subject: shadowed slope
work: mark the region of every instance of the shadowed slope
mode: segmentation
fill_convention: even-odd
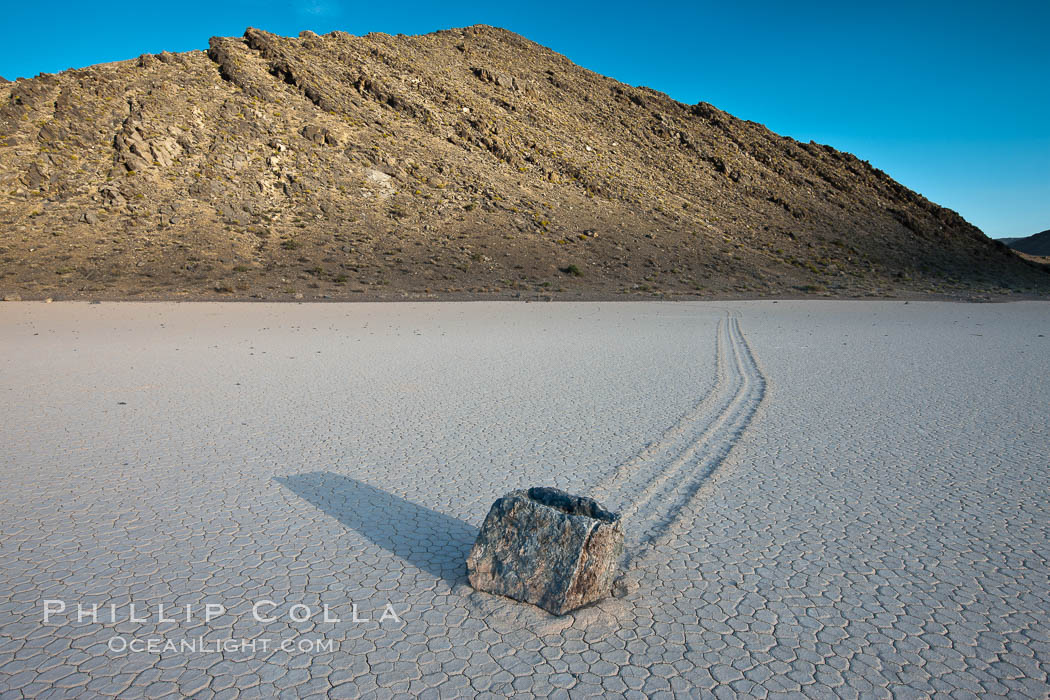
[[[1006,239],[1003,242],[1013,249],[1030,255],[1039,256],[1050,256],[1050,230],[1047,230],[1027,237]]]

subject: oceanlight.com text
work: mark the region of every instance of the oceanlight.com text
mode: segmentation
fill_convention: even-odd
[[[156,637],[144,638],[114,636],[107,643],[109,650],[115,653],[146,653],[150,654],[181,653],[225,654],[230,653],[264,653],[275,650],[287,652],[314,653],[334,652],[334,639],[299,637],[282,639],[264,638],[251,639],[247,638],[205,639],[201,637],[176,639]]]

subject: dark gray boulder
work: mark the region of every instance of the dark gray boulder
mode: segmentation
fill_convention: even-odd
[[[623,536],[619,515],[605,509],[593,499],[572,495],[557,489],[537,487],[512,492],[496,500],[489,512],[467,560],[470,584],[477,590],[501,595],[538,606],[555,615],[561,615],[609,596],[623,552]]]

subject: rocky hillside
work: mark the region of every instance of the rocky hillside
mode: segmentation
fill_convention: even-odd
[[[848,153],[780,136],[704,103],[686,106],[650,89],[626,85],[578,67],[560,55],[505,30],[480,26],[419,36],[304,34],[290,39],[249,28],[240,38],[211,38],[208,51],[158,54],[0,85],[0,292],[30,298],[383,298],[469,295],[582,297],[702,295],[957,293],[1050,290],[1050,274],[987,238],[954,212],[935,205]]]

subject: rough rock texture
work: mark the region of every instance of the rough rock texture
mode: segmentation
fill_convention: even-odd
[[[557,616],[609,596],[623,551],[623,536],[618,515],[605,510],[593,499],[571,495],[554,488],[533,488],[511,492],[497,500],[492,506],[467,560],[470,584],[477,590],[498,594],[536,605]]]
[[[647,88],[629,86],[574,65],[567,58],[501,28],[478,26],[418,36],[312,34],[289,39],[251,28],[238,38],[212,37],[207,51],[158,54],[0,84],[0,291],[40,297],[144,298],[259,297],[387,298],[468,295],[592,297],[800,294],[856,295],[990,291],[1049,292],[1050,276],[963,220],[847,152],[779,136],[757,123],[740,120],[704,102],[688,106]]]

